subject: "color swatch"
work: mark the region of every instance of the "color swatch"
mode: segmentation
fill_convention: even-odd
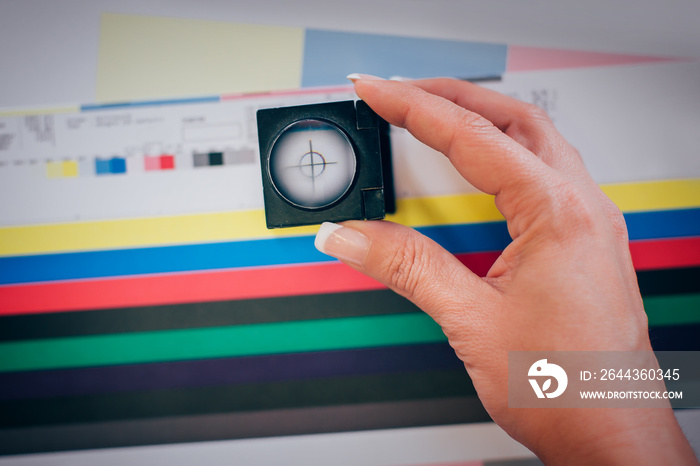
[[[224,22],[114,14],[104,14],[101,21],[97,77],[96,100],[100,102],[116,102],[128,100],[154,99],[216,94],[231,92],[256,92],[300,87],[301,61],[304,33],[302,28],[256,25]],[[254,63],[256,66],[241,66],[242,63]]]
[[[79,169],[77,161],[50,161],[46,163],[46,176],[51,179],[52,178],[70,178],[79,176]]]
[[[257,162],[257,151],[253,149],[240,149],[238,150],[226,150],[220,151],[198,152],[193,152],[193,164],[194,168],[213,166],[229,165],[250,164]]]
[[[302,87],[339,85],[347,82],[346,75],[360,70],[365,73],[387,78],[394,75],[416,78],[436,76],[450,76],[468,79],[499,78],[506,70],[507,45],[503,44],[483,43],[452,40],[444,40],[384,35],[341,32],[308,29],[305,34],[302,81]]]
[[[148,171],[171,170],[175,168],[175,156],[170,154],[162,154],[160,155],[148,155],[144,156],[144,169]]]
[[[126,159],[122,157],[115,156],[107,159],[103,158],[95,158],[95,175],[105,175],[122,174],[126,173],[127,169],[126,164]]]

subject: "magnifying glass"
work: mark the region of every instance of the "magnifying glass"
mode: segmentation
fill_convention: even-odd
[[[280,228],[357,219],[382,219],[393,205],[393,189],[388,124],[379,118],[364,101],[346,101],[262,109],[256,111],[266,223],[268,228]]]
[[[351,142],[342,130],[331,123],[316,119],[305,119],[292,123],[283,130],[273,144],[268,165],[270,178],[277,192],[290,203],[300,208],[315,209],[327,207],[342,199],[350,188],[355,178],[357,159]]]

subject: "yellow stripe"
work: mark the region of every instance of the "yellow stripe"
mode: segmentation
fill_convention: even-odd
[[[623,212],[646,211],[691,208],[700,207],[700,179],[685,179],[683,180],[672,180],[604,185],[600,187],[606,195],[612,199]]]
[[[276,230],[266,230],[263,210],[104,221],[0,228],[0,255],[16,255],[85,250],[124,248],[177,244],[212,242],[315,234],[318,226],[310,226]],[[495,207],[491,196],[480,194],[462,194],[458,195],[407,199],[399,200],[396,215],[389,216],[389,220],[413,226],[487,222],[501,220],[502,217]],[[700,207],[700,179],[690,179],[607,185],[601,188],[624,212]]]
[[[69,113],[79,113],[81,108],[77,107],[46,108],[39,108],[31,109],[33,108],[23,109],[10,110],[8,109],[4,110],[0,110],[0,117],[28,116],[33,115],[44,115],[48,114]]]

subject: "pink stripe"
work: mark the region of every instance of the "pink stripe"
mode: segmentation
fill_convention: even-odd
[[[256,93],[238,93],[221,95],[220,98],[222,101],[227,100],[232,100],[276,96],[303,95],[323,94],[337,92],[350,92],[354,87],[350,84],[343,86],[325,87],[297,89],[293,89]]]
[[[632,55],[594,52],[575,50],[555,49],[519,46],[508,46],[507,72],[533,71],[538,70],[579,68],[649,63],[688,61],[688,58]]]
[[[463,462],[438,463],[423,463],[414,466],[484,466],[486,463],[479,461],[465,461]]]

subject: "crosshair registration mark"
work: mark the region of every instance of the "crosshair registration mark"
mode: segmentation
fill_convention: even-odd
[[[299,207],[316,209],[331,205],[342,197],[352,185],[357,165],[352,144],[341,130],[334,125],[320,120],[308,119],[295,122],[284,129],[272,147],[269,157],[269,175],[275,189],[284,199]]]
[[[309,151],[303,154],[298,165],[288,167],[291,168],[299,168],[303,174],[311,179],[313,188],[315,189],[315,178],[321,175],[325,170],[327,165],[335,164],[338,162],[328,162],[322,154],[314,150],[312,139],[309,139]]]

